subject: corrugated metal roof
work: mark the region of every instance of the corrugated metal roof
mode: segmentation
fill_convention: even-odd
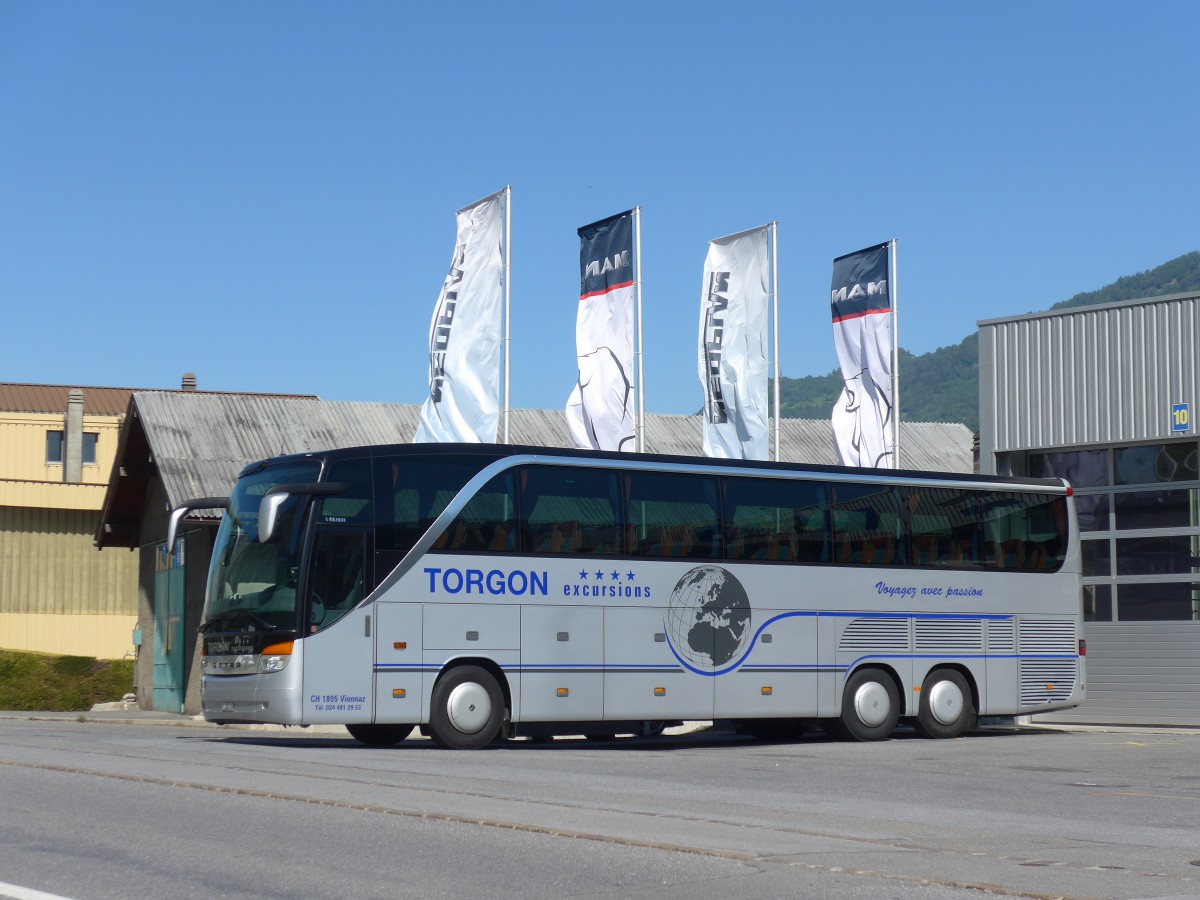
[[[61,414],[66,413],[69,394],[72,389],[79,388],[83,393],[85,415],[97,415],[118,416],[124,414],[128,406],[131,394],[138,389],[130,388],[9,383],[0,383],[0,410],[7,412]]]
[[[138,392],[133,401],[171,505],[193,497],[227,495],[240,469],[252,461],[278,455],[371,444],[410,442],[418,424],[419,405],[321,401],[316,399],[173,392]],[[901,423],[901,458],[905,467],[938,471],[969,472],[973,471],[972,433],[962,424]],[[781,450],[784,461],[833,464],[837,461],[828,420],[787,419],[782,422]],[[695,456],[702,454],[701,420],[696,416],[647,414],[646,447],[648,452]],[[573,446],[562,410],[512,410],[509,436],[512,443],[559,447]]]
[[[88,386],[84,385],[54,385],[0,382],[0,412],[59,414],[66,412],[70,391],[77,389],[83,391],[84,415],[119,416],[126,412],[132,393],[146,391],[142,388]],[[315,395],[275,394],[228,394],[221,392],[207,392],[180,389],[161,393],[183,393],[222,396],[252,396],[270,398],[293,398],[320,399]]]

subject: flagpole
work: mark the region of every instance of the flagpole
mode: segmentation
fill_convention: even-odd
[[[898,305],[897,262],[896,258],[897,240],[892,238],[889,250],[890,278],[889,291],[891,303],[892,329],[892,364],[893,440],[893,467],[899,470],[900,466],[899,415],[900,408],[898,363],[899,365],[897,314]]]
[[[774,382],[773,394],[775,421],[774,450],[774,461],[780,461],[780,430],[781,424],[780,399],[779,317],[778,312],[778,244],[777,221],[773,221],[770,226],[770,233],[772,305],[773,350],[774,362],[773,366]]]
[[[504,398],[503,443],[507,444],[510,440],[509,426],[510,422],[510,379],[511,373],[510,354],[511,348],[510,317],[511,238],[511,200],[512,190],[510,185],[504,188],[504,249],[503,272],[504,333]]]
[[[636,206],[633,211],[634,217],[635,261],[635,302],[636,314],[637,402],[637,447],[639,452],[645,452],[645,431],[643,353],[642,312],[641,236],[640,217],[640,206]]]

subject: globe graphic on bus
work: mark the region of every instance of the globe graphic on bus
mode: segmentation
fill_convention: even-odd
[[[739,654],[747,640],[751,621],[751,608],[745,589],[735,576],[724,568],[712,564],[690,569],[677,583],[669,599],[667,614],[667,628],[676,652],[690,664],[714,668],[724,665]]]

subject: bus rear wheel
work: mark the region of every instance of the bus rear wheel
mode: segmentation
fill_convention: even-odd
[[[430,736],[441,746],[452,749],[478,749],[492,742],[499,734],[505,718],[506,711],[503,694],[494,676],[485,669],[471,665],[463,665],[450,670],[439,679],[433,690],[429,726]]]
[[[889,738],[896,726],[901,710],[899,692],[892,678],[881,669],[863,668],[854,672],[847,681],[844,689],[840,722],[841,728],[835,729],[855,741],[875,741]]]
[[[352,737],[359,742],[367,746],[376,747],[390,747],[403,741],[412,733],[413,725],[377,724],[349,724],[345,726]]]
[[[943,668],[934,670],[926,678],[922,687],[918,715],[912,724],[917,732],[927,738],[955,738],[970,728],[976,719],[971,690],[964,676],[956,670]]]

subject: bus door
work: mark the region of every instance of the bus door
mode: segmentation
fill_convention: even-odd
[[[374,605],[359,606],[372,582],[369,561],[373,559],[370,532],[363,530],[320,526],[313,538],[312,567],[304,587],[305,631],[303,654],[304,723],[371,723],[374,717]]]

